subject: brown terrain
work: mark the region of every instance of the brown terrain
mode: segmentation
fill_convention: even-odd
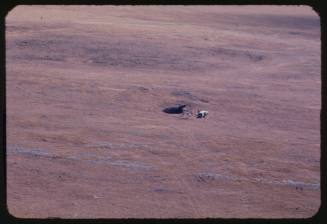
[[[14,217],[29,218],[59,217],[64,218],[262,218],[301,218],[313,216],[320,208],[320,109],[321,105],[320,56],[320,24],[318,15],[309,7],[303,6],[64,6],[17,6],[6,16],[6,88],[7,110],[7,209]],[[164,108],[186,104],[184,113],[178,114],[163,113]],[[195,118],[197,110],[209,110],[209,115],[202,119]]]

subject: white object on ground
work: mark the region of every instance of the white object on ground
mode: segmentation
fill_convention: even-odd
[[[203,111],[198,111],[197,118],[203,118],[207,116],[208,115],[208,111],[202,110]]]

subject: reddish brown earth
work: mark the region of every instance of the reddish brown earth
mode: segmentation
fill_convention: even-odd
[[[106,218],[198,218],[202,217],[243,218],[301,218],[313,216],[320,207],[320,94],[321,90],[320,71],[320,31],[319,18],[311,8],[302,6],[277,7],[269,6],[207,6],[137,6],[19,6],[7,15],[6,24],[7,168],[7,203],[9,212],[17,217]],[[167,107],[185,103],[192,114],[167,114],[161,111]],[[197,109],[210,111],[205,120],[194,117]]]

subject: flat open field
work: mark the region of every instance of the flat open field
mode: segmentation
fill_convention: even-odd
[[[9,212],[16,217],[107,218],[249,218],[301,218],[313,216],[320,207],[320,109],[321,105],[320,56],[320,24],[318,15],[309,7],[300,6],[99,6],[18,6],[6,16],[6,88],[7,110],[7,203]],[[181,114],[166,114],[162,109],[186,103],[186,112]],[[201,120],[195,117],[197,110],[209,110],[209,115]]]

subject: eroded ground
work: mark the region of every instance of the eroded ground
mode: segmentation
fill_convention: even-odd
[[[205,6],[133,6],[118,7],[110,6],[19,6],[9,13],[6,19],[7,163],[8,208],[10,213],[18,217],[111,218],[133,218],[266,217],[309,217],[316,213],[320,205],[320,117],[320,36],[319,17],[308,7],[271,7]],[[162,113],[163,108],[186,103],[193,114],[199,109],[208,110],[210,114],[204,120],[189,116]]]

